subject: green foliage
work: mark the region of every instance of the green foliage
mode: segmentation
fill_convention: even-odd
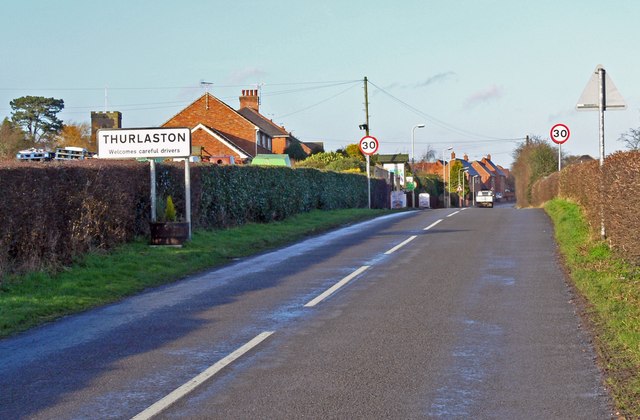
[[[415,181],[417,182],[417,189],[416,189],[418,193],[429,193],[433,197],[437,197],[444,192],[444,187],[440,176],[431,174],[427,174],[429,175],[415,177]]]
[[[615,256],[605,242],[591,239],[589,228],[579,205],[555,198],[546,204],[545,209],[555,224],[555,235],[571,277],[579,292],[587,300],[588,310],[586,314],[595,330],[593,335],[602,365],[606,367],[606,381],[613,394],[621,418],[640,418],[640,287],[640,274],[636,265],[631,265]]]
[[[335,161],[344,159],[345,157],[342,153],[336,152],[320,152],[322,153],[317,153],[310,156],[306,159],[296,164],[296,167],[305,168],[325,169],[328,164]]]
[[[348,146],[343,150],[339,150],[335,152],[325,152],[314,154],[303,161],[296,164],[297,168],[311,168],[334,171],[340,172],[359,173],[364,173],[366,170],[365,159],[359,149],[359,145],[353,144]]]
[[[307,155],[303,149],[300,143],[294,141],[284,150],[285,154],[287,154],[292,160],[299,161],[303,160],[307,158]]]
[[[148,235],[151,206],[149,195],[149,164],[127,161],[89,160],[78,162],[53,162],[35,165],[12,160],[0,162],[0,189],[3,193],[0,209],[5,221],[0,226],[0,280],[7,273],[65,265],[89,251],[96,249],[108,249],[139,236]],[[252,222],[272,222],[315,209],[321,210],[367,207],[367,178],[363,175],[281,167],[225,166],[200,164],[191,166],[191,215],[194,228],[213,228],[234,226]],[[185,209],[183,163],[156,164],[156,184],[158,197],[171,197],[176,209]],[[372,207],[385,209],[388,199],[388,188],[384,180],[372,179]]]
[[[166,202],[165,211],[164,216],[165,214],[165,221],[170,222],[175,222],[177,218],[176,209],[171,196],[169,195],[167,198]]]
[[[455,160],[450,166],[450,171],[449,175],[447,188],[449,192],[457,192],[458,186],[462,187],[462,180],[465,175],[463,171],[464,167],[462,163],[458,160]],[[465,179],[464,186],[464,193],[467,194],[469,193],[469,186]]]
[[[359,160],[364,162],[365,161],[365,157],[362,153],[358,144],[350,144],[345,147],[344,151],[347,156],[351,158],[355,158]]]
[[[60,99],[31,96],[25,96],[13,100],[9,103],[12,109],[12,122],[24,128],[28,134],[29,138],[35,142],[46,141],[50,141],[63,129],[63,122],[56,116],[64,107],[64,101]]]
[[[557,151],[545,140],[539,137],[534,136],[528,141],[521,144],[513,153],[514,161],[512,168],[515,179],[516,197],[519,206],[524,207],[530,206],[532,202],[532,188],[536,181],[556,171],[558,166]]]
[[[324,169],[333,171],[342,172],[350,172],[357,173],[355,172],[364,173],[366,170],[366,165],[364,161],[356,157],[346,157],[329,163]]]

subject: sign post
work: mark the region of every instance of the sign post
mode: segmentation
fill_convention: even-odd
[[[604,162],[605,154],[604,117],[604,111],[608,109],[615,110],[622,110],[626,109],[626,103],[622,96],[605,70],[602,65],[598,65],[593,73],[576,105],[576,109],[581,110],[595,110],[599,111],[599,133],[600,163],[601,173]],[[605,240],[606,236],[604,218],[604,207],[601,206],[601,238]],[[605,186],[602,174],[601,175],[601,197],[604,198],[604,190]]]
[[[368,208],[371,209],[371,198],[370,175],[370,156],[374,154],[378,151],[379,145],[378,140],[374,137],[367,135],[360,139],[359,146],[361,152],[365,155],[366,159],[367,184],[368,200]]]
[[[561,157],[562,159],[561,148],[562,144],[568,140],[570,136],[570,131],[568,127],[564,124],[555,124],[550,131],[550,137],[554,143],[558,144],[558,171],[561,172]]]
[[[154,158],[185,158],[185,219],[189,226],[188,238],[191,239],[192,232],[191,225],[191,198],[189,156],[191,155],[191,130],[187,128],[136,128],[134,129],[101,129],[97,131],[96,138],[98,149],[98,158],[106,159],[148,158],[150,162],[150,183],[151,221],[156,222],[156,167]]]

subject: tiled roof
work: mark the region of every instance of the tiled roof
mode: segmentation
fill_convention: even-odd
[[[500,168],[500,167],[494,164],[490,159],[486,158],[482,159],[482,163],[488,167],[491,172],[495,172],[498,176],[507,176]]]
[[[251,108],[246,107],[237,111],[237,112],[255,125],[259,127],[260,130],[271,137],[284,136],[288,136],[289,134],[285,129],[279,126],[258,112]]]

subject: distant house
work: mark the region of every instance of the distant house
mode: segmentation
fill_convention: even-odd
[[[488,168],[495,177],[495,183],[491,189],[496,193],[500,193],[500,195],[503,195],[507,184],[506,182],[507,174],[502,170],[500,166],[495,164],[491,159],[491,155],[489,154],[482,159],[482,163]]]
[[[480,178],[481,186],[480,184],[481,189],[491,190],[495,190],[496,182],[495,178],[495,174],[481,161],[475,161],[471,163],[471,164],[478,174]]]
[[[417,162],[413,164],[414,173],[418,174],[427,175],[436,175],[442,177],[445,170],[444,167],[446,166],[442,160],[438,160],[434,162]]]
[[[321,144],[305,144],[284,129],[259,113],[259,99],[257,90],[244,90],[239,98],[240,108],[236,110],[209,93],[204,94],[164,123],[162,127],[189,127],[192,132],[192,144],[202,160],[220,163],[233,163],[244,164],[248,163],[259,154],[282,154],[293,143],[298,143],[307,155],[322,148]]]
[[[246,106],[239,109],[238,113],[257,126],[270,143],[272,153],[279,154],[285,154],[293,144],[298,144],[306,156],[315,153],[324,151],[324,145],[321,143],[306,143],[299,140],[291,133],[286,131],[284,127],[278,125],[258,112],[258,109],[251,106]]]
[[[478,161],[470,161],[466,153],[462,159],[456,157],[455,152],[451,152],[450,160],[446,161],[442,160],[438,160],[434,162],[419,162],[414,165],[415,172],[419,174],[431,174],[439,176],[441,179],[444,175],[449,176],[449,172],[452,164],[456,161],[460,163],[465,171],[465,181],[472,193],[485,189],[499,193],[508,199],[513,192],[507,191],[507,179],[509,175],[509,171],[501,166],[494,163],[491,159],[491,154]]]

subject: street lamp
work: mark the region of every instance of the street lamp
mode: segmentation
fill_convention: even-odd
[[[465,180],[466,174],[464,174],[462,177],[462,207],[465,207],[466,203],[465,184]],[[463,173],[468,173],[468,168],[464,168],[461,172]]]
[[[446,169],[445,152],[453,149],[453,147],[450,147],[446,149],[443,149],[443,199],[445,207],[447,208],[449,207],[448,203],[446,199]]]
[[[473,184],[473,188],[472,197],[473,207],[475,207],[476,203],[476,196],[475,189],[477,181],[476,182],[476,178],[480,177],[478,175],[474,175],[472,178]]]
[[[415,125],[412,129],[411,145],[412,145],[411,151],[412,155],[412,172],[413,170],[413,166],[415,162],[414,142],[415,130],[417,128],[424,128],[425,126],[425,124],[423,123],[421,124]]]

